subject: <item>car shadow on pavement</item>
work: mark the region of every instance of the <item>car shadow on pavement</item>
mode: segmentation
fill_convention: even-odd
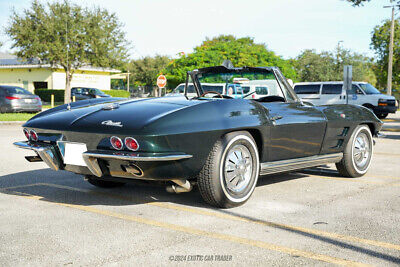
[[[91,185],[83,180],[82,176],[63,171],[55,172],[50,169],[35,170],[5,175],[0,177],[0,194],[19,195],[28,195],[39,196],[40,200],[49,202],[67,204],[88,206],[95,205],[115,206],[136,205],[145,204],[155,202],[169,202],[182,205],[209,209],[217,213],[222,213],[246,219],[249,223],[253,222],[293,233],[327,243],[346,249],[355,251],[391,262],[400,263],[400,258],[385,254],[320,235],[288,227],[284,225],[240,214],[232,210],[226,210],[213,208],[204,203],[196,187],[192,192],[183,194],[171,194],[166,192],[164,186],[140,182],[116,188],[108,189],[98,188]],[[307,177],[307,174],[299,173],[285,173],[278,175],[261,176],[258,182],[258,187],[265,186],[271,184]]]
[[[69,204],[90,205],[114,205],[118,206],[143,204],[151,202],[167,202],[203,208],[210,208],[210,206],[203,201],[196,185],[190,193],[172,194],[165,191],[166,183],[159,183],[143,181],[133,181],[121,187],[109,188],[101,188],[95,187],[83,180],[83,176],[64,171],[55,172],[50,169],[41,169],[5,175],[0,177],[0,193],[13,194],[16,192],[43,197],[42,200],[53,202],[60,202]],[[258,180],[257,187],[265,186],[267,185],[305,177],[307,175],[296,173],[286,173],[286,174],[263,176]]]
[[[387,133],[383,134],[379,139],[383,138],[381,139],[389,139],[396,140],[400,140],[400,134],[385,134]]]

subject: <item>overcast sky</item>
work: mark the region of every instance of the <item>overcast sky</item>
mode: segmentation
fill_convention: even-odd
[[[296,57],[303,49],[331,50],[337,45],[338,41],[343,41],[342,46],[373,57],[373,53],[369,48],[372,31],[375,25],[379,24],[384,20],[390,18],[391,10],[383,8],[390,0],[373,0],[362,7],[355,8],[343,0],[84,0],[71,0],[79,4],[91,6],[98,5],[116,13],[121,21],[125,24],[124,28],[133,46],[131,57],[136,58],[158,54],[174,56],[181,51],[187,53],[191,52],[193,47],[198,45],[207,37],[212,37],[222,34],[232,34],[238,37],[250,36],[255,38],[256,42],[266,44],[268,48],[285,58]],[[31,0],[0,0],[0,23],[3,27],[7,25],[12,8],[19,12],[30,6]],[[0,40],[6,44],[0,50],[10,49],[11,42],[1,31]]]

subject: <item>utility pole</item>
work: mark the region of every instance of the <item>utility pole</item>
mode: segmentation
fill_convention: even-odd
[[[390,6],[384,6],[384,8],[392,8],[392,16],[391,23],[390,36],[389,49],[388,68],[387,87],[387,95],[391,95],[392,93],[392,78],[393,60],[393,56],[394,36],[394,30],[395,18],[394,20],[395,14],[395,9],[396,7],[400,7],[400,5],[392,5]]]
[[[127,91],[130,92],[129,83],[130,79],[129,81],[130,76],[130,72],[128,70],[127,75]]]

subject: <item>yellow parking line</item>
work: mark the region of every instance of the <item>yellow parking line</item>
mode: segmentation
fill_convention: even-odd
[[[73,204],[62,203],[51,201],[50,203],[75,209],[120,219],[139,223],[162,228],[195,235],[203,237],[207,237],[232,242],[279,252],[311,259],[322,261],[339,265],[350,266],[369,266],[365,264],[344,259],[333,257],[326,255],[300,250],[288,247],[271,244],[266,242],[248,239],[236,236],[213,232],[206,231],[194,228],[177,225],[153,220],[105,210],[98,209],[93,207]],[[28,199],[40,200],[44,200],[44,197],[14,191],[10,191]]]
[[[145,204],[159,207],[192,213],[202,215],[243,222],[254,223],[271,227],[297,231],[303,232],[346,241],[361,243],[374,246],[390,249],[400,250],[400,245],[393,244],[379,241],[371,240],[340,234],[318,230],[294,226],[271,222],[258,220],[254,220],[238,216],[214,212],[183,206],[162,202],[150,202]],[[36,185],[41,185],[46,186],[80,192],[109,197],[128,201],[132,201],[132,198],[126,196],[107,193],[72,187],[63,185],[44,183],[39,183]]]
[[[382,131],[395,132],[400,132],[400,128],[382,128],[381,132]]]
[[[388,122],[394,122],[397,120],[389,119],[384,119],[381,121]]]
[[[30,184],[15,186],[0,188],[0,190],[9,190],[21,188],[30,187],[41,185],[43,185],[43,183],[33,183],[35,184]]]

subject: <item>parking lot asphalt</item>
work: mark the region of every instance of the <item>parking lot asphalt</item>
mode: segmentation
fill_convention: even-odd
[[[197,190],[179,195],[167,193],[164,187],[151,184],[128,185],[112,189],[95,188],[83,180],[82,176],[63,171],[56,172],[51,170],[43,163],[29,163],[23,157],[34,153],[15,148],[11,143],[24,139],[20,125],[0,125],[0,266],[42,265],[174,265],[178,263],[207,265],[211,263],[230,266],[271,265],[360,265],[394,266],[400,264],[400,115],[387,117],[382,137],[376,139],[374,158],[370,170],[363,178],[341,178],[332,165],[278,175],[260,177],[258,185],[251,199],[243,206],[226,210],[215,209],[205,204]]]

